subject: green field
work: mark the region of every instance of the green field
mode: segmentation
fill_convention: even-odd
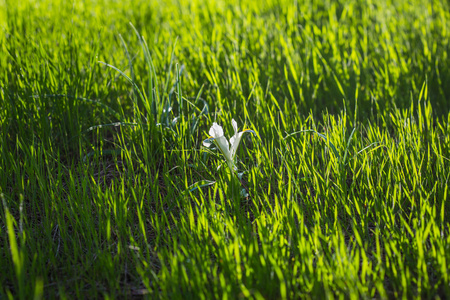
[[[450,298],[450,206],[448,189],[450,174],[450,2],[442,0],[352,0],[348,1],[294,0],[130,1],[0,0],[0,299],[98,298],[215,299],[253,298],[258,299],[340,298],[361,299]],[[222,126],[226,139],[233,137],[233,118],[240,129],[254,130],[243,135],[234,160],[226,160],[217,135],[210,148],[203,145],[214,122]]]

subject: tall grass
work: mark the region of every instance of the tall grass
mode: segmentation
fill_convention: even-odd
[[[225,1],[112,2],[108,1],[0,1],[0,194],[0,298],[198,298],[426,298],[447,297],[450,293],[448,272],[450,257],[448,183],[450,174],[449,51],[449,3],[440,1]],[[228,137],[232,135],[231,119],[255,131],[255,137],[244,136],[238,154],[239,189],[244,188],[248,196],[238,198],[227,178],[226,165],[218,152],[201,146],[213,121],[222,125]]]

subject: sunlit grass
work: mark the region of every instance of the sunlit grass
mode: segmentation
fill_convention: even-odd
[[[194,1],[142,2],[81,1],[70,3],[59,1],[0,1],[0,195],[0,298],[127,298],[143,296],[151,298],[336,298],[446,298],[450,293],[448,273],[450,256],[448,185],[450,173],[449,50],[449,4],[436,1],[350,1]],[[232,118],[256,135],[243,135],[235,158],[239,175],[234,182],[221,153],[202,146],[214,121],[227,133],[233,133]]]

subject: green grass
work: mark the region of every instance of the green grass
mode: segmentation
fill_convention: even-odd
[[[450,125],[449,4],[445,1],[369,1],[284,1],[151,1],[0,1],[0,247],[0,298],[127,298],[142,297],[168,299],[303,298],[447,298],[450,294],[450,240],[449,229]],[[234,118],[241,127],[253,129],[256,135],[245,134],[238,151],[238,171],[243,173],[240,181],[231,178],[221,153],[201,146],[213,122],[221,123],[228,138],[234,133],[230,122]],[[238,191],[244,187],[249,197],[240,197]]]

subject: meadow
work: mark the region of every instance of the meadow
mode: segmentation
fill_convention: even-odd
[[[250,0],[134,1],[0,0],[0,299],[83,299],[87,298],[214,299],[399,299],[444,299],[450,297],[450,208],[448,189],[450,170],[450,65],[449,56],[450,2],[441,0],[337,0]],[[217,137],[208,148],[204,144],[214,123],[221,125],[227,140],[235,134],[233,119],[240,130],[251,129],[243,135],[231,164]]]

